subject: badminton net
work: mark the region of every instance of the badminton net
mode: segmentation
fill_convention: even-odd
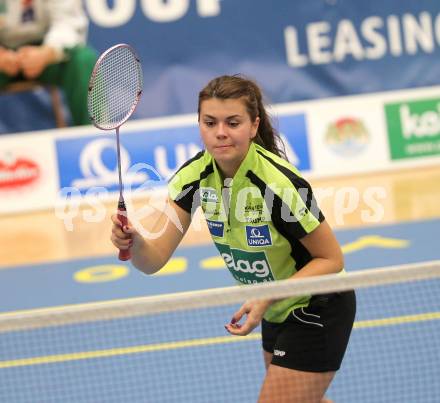
[[[255,329],[248,337],[231,336],[223,328],[237,308],[246,300],[324,294],[355,289],[357,296],[357,316],[347,352],[342,365],[326,395],[336,402],[438,402],[440,391],[438,376],[440,372],[440,261],[423,263],[371,269],[340,275],[331,275],[246,286],[222,288],[46,309],[0,314],[0,401],[9,402],[192,402],[256,402],[265,373],[262,354],[260,328]],[[283,389],[278,389],[279,401],[283,401]]]

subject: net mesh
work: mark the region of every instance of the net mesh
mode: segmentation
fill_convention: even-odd
[[[121,402],[256,402],[265,373],[261,350],[261,338],[259,327],[247,337],[235,337],[227,334],[223,326],[244,300],[317,294],[355,289],[358,303],[356,322],[343,364],[326,395],[336,402],[438,402],[440,387],[438,380],[440,343],[440,261],[396,267],[380,268],[340,275],[323,276],[295,281],[281,281],[272,283],[157,296],[0,315],[0,401],[11,402]],[[289,401],[280,387],[273,401]]]
[[[100,128],[106,130],[114,129],[126,121],[134,110],[139,100],[142,91],[143,83],[143,79],[141,65],[139,60],[130,46],[121,44],[111,48],[102,55],[97,62],[90,81],[88,96],[88,105],[89,115],[94,124]]]

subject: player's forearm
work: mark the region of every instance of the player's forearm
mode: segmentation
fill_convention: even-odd
[[[322,275],[331,274],[337,273],[343,270],[344,266],[343,258],[336,258],[332,259],[315,257],[308,263],[298,271],[290,278],[295,279],[304,278],[306,277]]]
[[[344,267],[344,263],[343,259],[335,259],[313,258],[313,259],[293,275],[288,279],[294,280],[308,277],[315,276],[330,274],[334,274],[342,271]],[[271,305],[281,300],[279,299],[271,299],[269,300],[265,300],[267,307],[266,309]]]
[[[146,274],[153,274],[160,270],[164,266],[168,260],[168,258],[152,241],[148,241],[143,238],[143,242],[135,243],[131,249],[132,258],[131,259],[132,264],[139,270]]]

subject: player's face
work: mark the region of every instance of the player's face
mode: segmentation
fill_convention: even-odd
[[[255,136],[257,132],[259,121],[258,116],[253,123],[246,109],[244,99],[228,99],[224,100],[213,98],[201,102],[199,124],[201,136],[207,150],[214,158],[222,171],[227,177],[233,177],[247,153],[251,141]]]

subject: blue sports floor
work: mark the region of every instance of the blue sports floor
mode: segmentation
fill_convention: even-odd
[[[16,332],[0,333],[0,402],[255,402],[264,373],[258,329],[247,339],[228,336],[223,327],[237,307],[225,306],[219,308],[127,319],[121,319]],[[404,402],[413,403],[440,402],[440,280],[406,285],[397,285],[358,291],[358,310],[356,323],[345,359],[328,393],[335,402]],[[0,318],[9,312],[53,307],[233,285],[230,275],[219,263],[216,250],[211,245],[179,248],[163,274],[149,277],[118,261],[115,256],[59,262],[0,270]],[[439,239],[440,219],[340,231],[337,236],[345,252],[347,271],[440,259]]]

